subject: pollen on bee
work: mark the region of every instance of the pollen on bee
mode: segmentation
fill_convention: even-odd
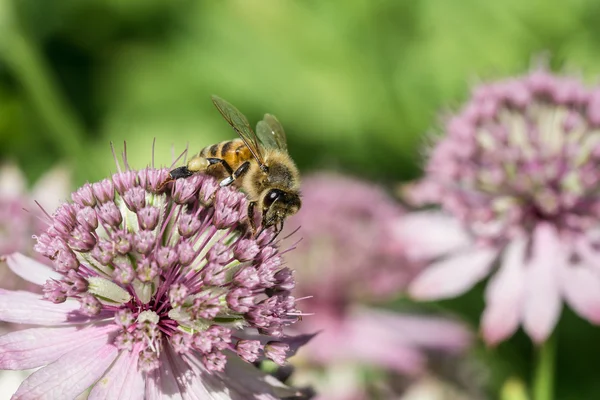
[[[196,172],[205,171],[208,167],[210,164],[208,160],[204,157],[195,157],[189,161],[187,167],[189,171]]]

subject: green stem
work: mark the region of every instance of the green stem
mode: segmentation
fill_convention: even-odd
[[[553,334],[538,350],[537,363],[533,383],[533,400],[553,400],[553,395],[554,382],[556,347],[556,340]]]

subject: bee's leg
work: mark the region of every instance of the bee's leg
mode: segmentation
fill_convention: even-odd
[[[194,174],[189,170],[187,166],[184,166],[174,169],[169,172],[170,180],[175,180],[177,179],[190,177],[190,176]]]
[[[227,174],[232,175],[233,171],[231,167],[224,159],[218,158],[206,158],[207,162],[208,160],[209,165],[221,164],[227,173]]]
[[[194,174],[186,167],[188,166],[184,166],[174,169],[169,172],[169,177],[157,187],[158,191],[160,191],[169,183],[177,179],[184,178],[186,178]]]
[[[284,220],[281,220],[279,225],[276,230],[276,235],[279,235],[283,229],[284,224]]]
[[[254,237],[256,233],[256,228],[254,219],[255,215],[254,210],[255,210],[256,202],[252,201],[248,203],[247,214],[251,230],[251,236]]]
[[[220,184],[221,187],[227,186],[231,184],[236,180],[243,175],[248,171],[250,166],[250,161],[245,161],[247,162],[242,163],[229,177],[224,179]]]

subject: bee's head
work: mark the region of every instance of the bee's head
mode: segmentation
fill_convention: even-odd
[[[301,200],[298,192],[292,191],[287,191],[279,189],[267,189],[262,194],[260,202],[262,207],[262,224],[264,228],[275,226],[277,231],[280,231],[285,218],[298,212],[301,206]]]

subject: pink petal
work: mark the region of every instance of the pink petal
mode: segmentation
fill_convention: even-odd
[[[0,369],[28,369],[43,366],[55,361],[66,353],[90,342],[98,340],[103,336],[107,336],[118,328],[115,324],[106,325],[92,325],[85,327],[75,326],[48,328],[32,328],[6,334],[0,337]]]
[[[581,316],[596,324],[600,324],[600,277],[597,269],[593,269],[582,264],[583,265],[568,265],[562,270],[561,279],[561,285],[563,293],[569,305]]]
[[[367,325],[376,327],[381,330],[393,333],[396,341],[406,343],[416,347],[454,352],[466,349],[472,341],[472,335],[465,325],[447,318],[430,316],[403,314],[371,308],[360,307],[351,312],[350,318],[354,320],[354,325]]]
[[[507,247],[499,269],[489,283],[486,289],[486,307],[482,317],[481,328],[484,339],[489,345],[494,345],[511,336],[517,329],[521,320],[525,283],[525,255],[527,242],[523,237],[511,242]]]
[[[416,374],[423,371],[426,363],[426,357],[419,349],[403,337],[400,332],[394,331],[385,325],[374,325],[370,323],[366,324],[364,320],[354,320],[351,316],[344,328],[343,347],[342,361],[358,361],[364,364],[382,367],[406,374]]]
[[[144,399],[145,385],[145,381],[141,370],[138,369],[137,365],[139,357],[139,347],[130,352],[121,352],[119,356],[107,373],[103,376],[93,388],[88,398],[90,400],[105,400],[118,399],[129,400]]]
[[[392,223],[392,236],[405,246],[407,256],[416,259],[433,259],[466,248],[471,244],[471,240],[464,228],[461,226],[458,220],[441,212],[427,211],[408,214],[399,218]]]
[[[169,361],[167,365],[161,365],[161,367],[166,368],[172,372],[180,389],[182,396],[185,400],[192,399],[218,399],[218,397],[212,397],[206,386],[204,375],[209,375],[202,369],[190,364],[183,360],[182,356],[174,352],[170,345],[165,345],[164,350],[165,354]]]
[[[145,399],[148,400],[183,400],[180,386],[176,379],[175,372],[166,354],[171,353],[167,351],[162,351],[160,355],[160,361],[161,365],[158,369],[151,372],[146,380]]]
[[[52,279],[59,280],[63,277],[50,267],[19,253],[14,253],[7,257],[7,263],[10,269],[16,274],[22,278],[30,282],[42,286],[47,280]]]
[[[87,322],[91,319],[79,313],[80,304],[75,300],[69,300],[60,304],[55,304],[49,301],[43,300],[40,295],[24,291],[11,291],[0,289],[0,320],[7,322],[38,325],[55,325],[79,323]]]
[[[558,282],[560,271],[566,263],[565,256],[559,236],[555,228],[548,223],[538,225],[534,232],[532,240],[532,257],[527,267],[525,306],[523,318],[524,329],[533,340],[538,343],[544,342],[553,330],[561,311],[562,303]]]
[[[118,351],[114,345],[106,343],[113,339],[103,336],[66,354],[53,363],[35,372],[22,383],[12,400],[19,400],[70,399],[74,398],[96,382],[107,370],[118,355]]]
[[[433,263],[412,282],[409,288],[409,293],[415,298],[421,300],[431,300],[454,297],[463,293],[468,290],[476,283],[485,277],[489,272],[491,268],[498,251],[492,248],[474,248],[440,261]]]
[[[212,399],[216,400],[235,399],[276,400],[284,397],[293,396],[297,394],[295,391],[291,390],[271,376],[259,370],[252,365],[243,361],[237,356],[229,356],[227,359],[226,370],[222,373],[207,373],[198,358],[188,354],[185,357],[186,364],[198,377],[208,394],[203,396],[197,396],[201,399]]]
[[[242,360],[236,355],[230,355],[227,359],[227,363],[225,372],[220,374],[223,383],[231,389],[229,392],[233,399],[239,398],[241,399],[254,398],[258,400],[272,400],[295,396],[300,394],[294,389],[285,385],[274,377],[262,371],[250,364]]]

